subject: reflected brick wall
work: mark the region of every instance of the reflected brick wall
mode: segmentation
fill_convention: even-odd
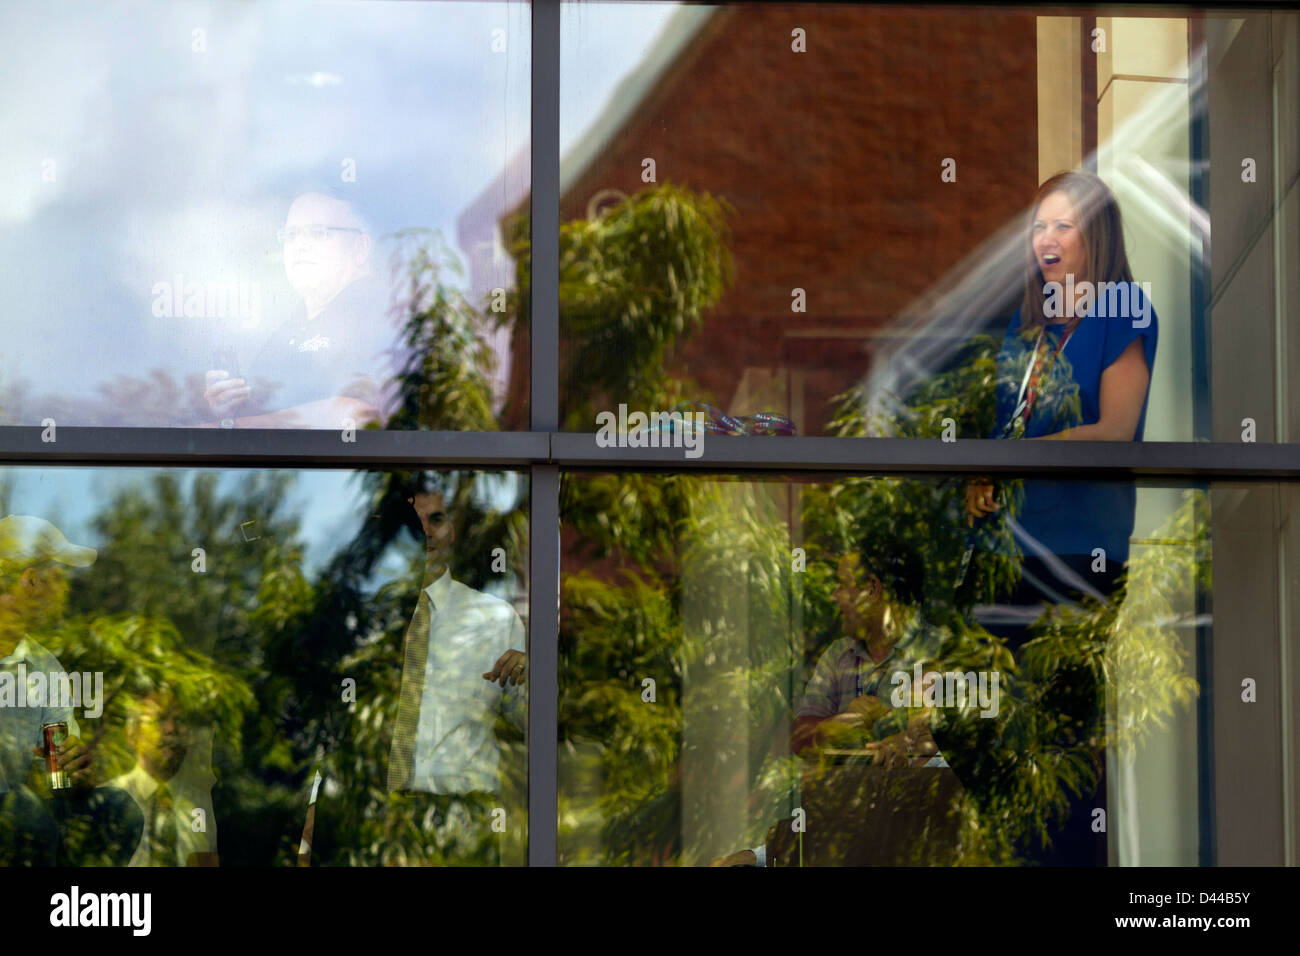
[[[658,178],[726,198],[734,207],[735,286],[708,316],[702,328],[670,357],[670,372],[699,381],[706,398],[737,414],[757,409],[731,406],[747,369],[790,369],[796,374],[771,383],[785,407],[762,406],[802,418],[803,434],[819,434],[829,415],[832,396],[853,384],[871,365],[871,335],[1028,202],[1037,186],[1036,20],[1033,12],[827,6],[790,8],[757,6],[722,9],[664,73],[599,157],[562,196],[561,219],[585,218],[588,201],[602,190],[639,191],[642,158],[655,158]],[[808,53],[791,53],[791,29],[806,30]],[[807,313],[790,312],[792,288],[808,292]],[[957,182],[940,182],[943,158],[957,159]],[[521,335],[514,363],[528,358]]]

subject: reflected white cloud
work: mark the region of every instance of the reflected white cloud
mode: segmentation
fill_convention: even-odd
[[[316,87],[333,86],[342,84],[342,77],[336,74],[322,71],[315,71],[309,74],[294,74],[285,78],[290,85],[307,85]]]

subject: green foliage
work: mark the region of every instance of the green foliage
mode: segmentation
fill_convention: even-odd
[[[698,330],[704,311],[717,303],[732,280],[733,270],[726,219],[731,211],[725,201],[666,183],[635,193],[596,219],[563,223],[559,239],[559,291],[561,352],[560,403],[565,430],[590,430],[597,410],[624,401],[633,407],[670,408],[675,402],[663,403],[672,391],[662,365],[672,346]],[[511,226],[511,250],[521,268],[515,311],[525,319],[530,282],[525,265],[530,262],[527,217],[520,217]]]
[[[103,673],[103,714],[100,719],[83,721],[83,738],[97,753],[103,778],[130,771],[135,759],[123,735],[129,707],[151,692],[164,689],[175,696],[179,712],[190,720],[213,728],[234,754],[242,747],[242,721],[256,706],[250,685],[238,675],[218,667],[212,659],[186,646],[182,636],[169,621],[139,615],[121,614],[108,617],[74,617],[55,633],[33,636],[53,652],[67,671]]]
[[[1124,599],[1103,605],[1088,601],[1078,611],[1053,607],[1036,626],[1037,638],[1026,646],[1026,659],[1043,681],[1052,680],[1059,662],[1085,668],[1092,679],[1115,695],[1104,727],[1089,727],[1090,732],[1099,737],[1104,729],[1105,746],[1118,748],[1126,759],[1168,727],[1169,717],[1193,703],[1200,689],[1193,676],[1192,650],[1178,631],[1186,622],[1188,597],[1211,593],[1211,558],[1209,544],[1210,507],[1207,492],[1193,489],[1153,534],[1162,545],[1137,553],[1126,569]]]
[[[998,376],[997,359],[1000,343],[989,335],[977,335],[958,350],[948,368],[927,376],[916,384],[906,396],[891,394],[877,397],[875,405],[870,404],[860,386],[836,397],[836,410],[828,427],[828,433],[844,437],[878,436],[937,439],[943,437],[945,418],[954,421],[956,438],[988,438],[994,428],[996,415],[995,388]]]
[[[408,359],[397,379],[402,403],[384,426],[389,429],[428,429],[450,431],[494,431],[497,427],[491,404],[490,375],[496,359],[483,333],[491,325],[456,289],[445,284],[444,276],[459,276],[462,269],[437,232],[425,228],[400,231],[395,237],[390,262],[395,283],[407,311],[403,337]]]
[[[1103,747],[1139,748],[1197,693],[1177,628],[1180,597],[1209,587],[1206,497],[1192,493],[1158,535],[1187,544],[1140,553],[1127,571],[1128,600],[1047,611],[1018,660],[969,613],[1014,589],[1020,570],[1003,520],[973,536],[963,511],[965,482],[869,475],[809,483],[677,474],[567,474],[560,484],[567,568],[562,576],[559,683],[561,858],[567,862],[666,865],[706,862],[700,850],[736,838],[719,820],[744,817],[743,845],[756,845],[827,768],[790,755],[790,724],[812,666],[844,629],[836,597],[838,556],[914,554],[922,571],[923,621],[942,641],[931,669],[999,672],[1002,705],[996,718],[981,718],[974,707],[936,711],[932,731],[963,782],[954,861],[965,865],[1017,863],[1027,845],[1046,841],[1074,795],[1094,785]],[[411,594],[420,569],[410,474],[375,470],[358,479],[368,519],[315,576],[304,571],[299,518],[288,514],[289,475],[251,471],[228,489],[213,475],[161,474],[117,492],[96,519],[100,560],[75,580],[70,605],[40,636],[69,669],[105,672],[106,717],[86,734],[105,770],[121,773],[132,761],[123,733],[126,705],[163,685],[214,734],[223,864],[290,864],[295,858],[314,768],[329,780],[318,806],[331,834],[314,863],[380,864],[421,859],[421,816],[384,786]],[[588,429],[600,400],[668,409],[688,395],[686,383],[668,380],[663,361],[690,337],[731,280],[725,203],[672,185],[641,191],[596,221],[565,223],[561,235],[562,405],[566,427]],[[435,235],[400,234],[393,262],[409,293],[406,339],[414,354],[400,378],[401,403],[388,428],[494,429],[484,331],[492,322],[443,282],[457,267]],[[960,438],[988,436],[993,424],[997,342],[979,336],[946,368],[869,420],[857,392],[841,396],[832,433],[937,438],[950,417]],[[482,589],[493,549],[504,548],[509,568],[527,567],[526,505],[498,511],[481,495],[484,478],[464,475],[455,487],[453,576]],[[525,738],[501,722],[506,804],[518,820],[526,793]],[[520,277],[507,320],[528,328],[527,221],[511,226]],[[374,589],[380,558],[409,545],[409,564],[396,584]],[[206,548],[206,572],[191,570],[192,548]],[[357,680],[356,701],[341,700],[343,678]],[[1103,722],[1105,688],[1115,688],[1116,706]],[[961,560],[971,543],[980,544],[963,578]],[[1019,510],[1015,483],[1007,483],[1009,513]],[[654,680],[654,702],[642,699],[646,678]]]

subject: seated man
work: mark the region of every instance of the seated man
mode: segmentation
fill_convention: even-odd
[[[909,551],[867,558],[856,552],[844,555],[838,563],[835,598],[840,614],[841,635],[821,653],[796,709],[790,740],[793,752],[808,759],[803,785],[806,814],[842,811],[852,817],[866,809],[888,814],[911,802],[913,815],[928,815],[936,798],[948,798],[954,781],[893,779],[861,773],[863,767],[876,767],[891,771],[923,767],[927,772],[948,767],[931,734],[929,711],[899,707],[895,701],[910,701],[913,665],[935,659],[940,649],[938,635],[921,621],[922,573],[919,560]],[[816,820],[821,857],[851,858],[859,835],[871,840],[861,817],[848,820]],[[776,825],[765,844],[715,860],[712,865],[766,865],[775,841],[784,847],[790,826]]]
[[[856,735],[840,731],[854,729],[872,736],[873,762],[886,766],[947,767],[929,731],[929,715],[923,713],[906,720],[895,712],[894,699],[911,699],[911,694],[896,695],[895,674],[911,675],[915,663],[934,659],[939,650],[937,637],[925,628],[916,609],[920,599],[921,571],[910,554],[896,560],[892,569],[885,560],[863,571],[861,555],[853,553],[842,556],[836,569],[839,583],[834,595],[840,611],[843,636],[832,642],[820,657],[796,710],[791,739],[792,751],[803,756],[834,740],[852,740]]]

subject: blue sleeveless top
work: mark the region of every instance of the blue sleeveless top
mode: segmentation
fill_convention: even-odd
[[[1049,370],[1025,430],[1026,439],[1054,434],[1071,427],[1099,422],[1101,375],[1135,339],[1141,339],[1148,370],[1154,370],[1158,331],[1157,313],[1138,289],[1136,293],[1127,310],[1116,308],[1116,301],[1095,303],[1079,324]],[[1018,515],[1017,544],[1027,557],[1039,551],[1028,538],[1034,539],[1054,554],[1091,554],[1095,548],[1104,548],[1108,561],[1126,562],[1134,522],[1135,488],[1131,481],[1055,481],[1028,478],[1024,483],[1024,499]],[[992,437],[1000,437],[1016,406],[1021,384],[1036,343],[1036,333],[1026,338],[1021,335],[1021,315],[1018,309],[1012,320],[998,356],[997,419]],[[1063,321],[1046,327],[1047,360],[1055,353],[1066,325]],[[1149,381],[1134,439],[1143,440],[1150,386]]]

